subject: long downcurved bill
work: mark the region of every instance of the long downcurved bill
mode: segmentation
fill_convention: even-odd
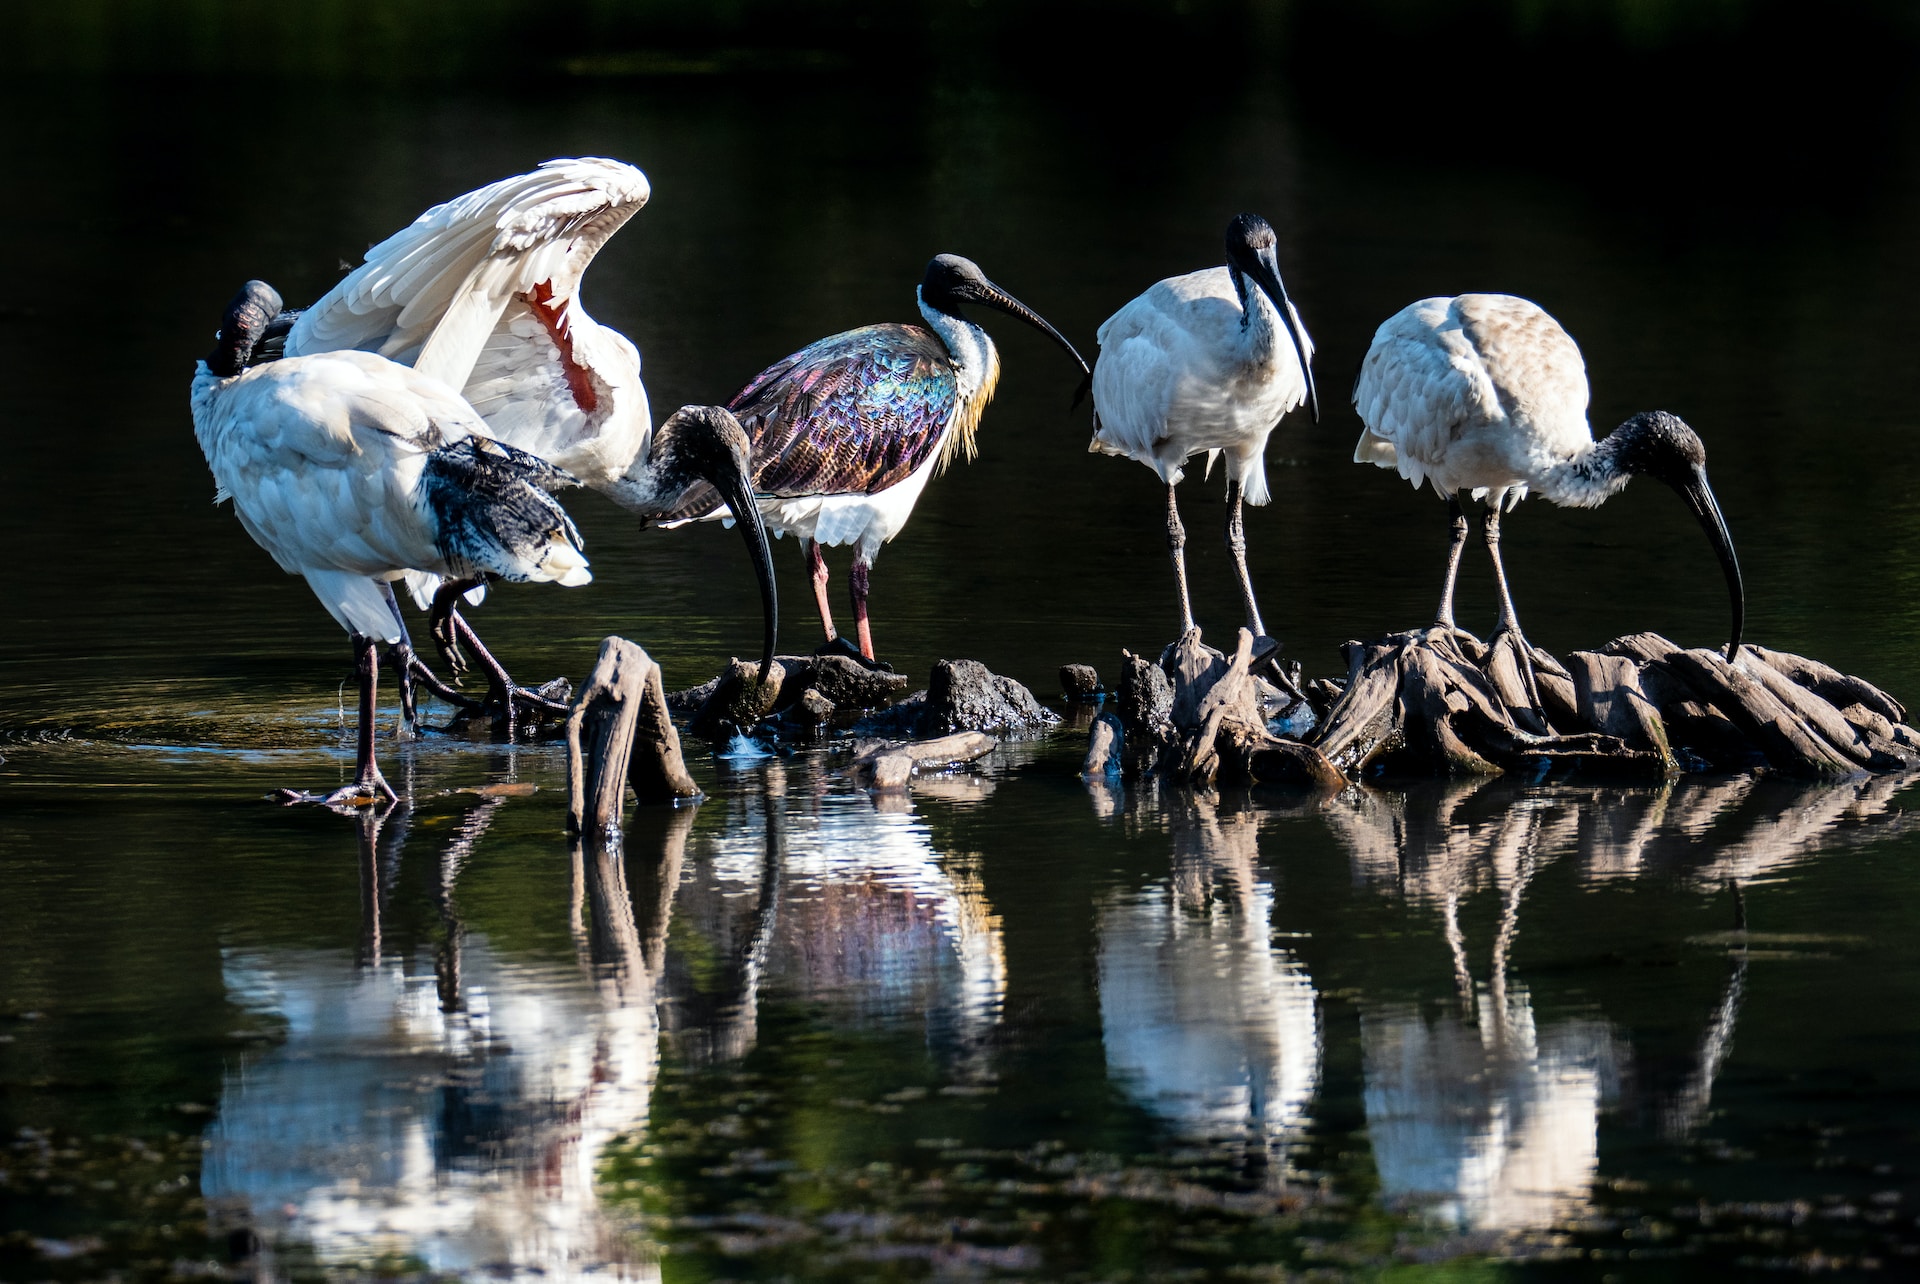
[[[1730,663],[1737,658],[1744,628],[1744,586],[1736,555],[1723,516],[1709,485],[1704,467],[1696,467],[1689,481],[1676,488],[1705,531],[1722,566],[1730,594],[1732,617],[1731,639],[1726,654]]]
[[[1262,259],[1256,262],[1256,270],[1250,273],[1268,296],[1283,319],[1295,349],[1306,385],[1310,408],[1315,423],[1320,422],[1320,410],[1308,352],[1308,340],[1302,323],[1283,285],[1276,266],[1266,261],[1264,253]]]
[[[1048,336],[1066,352],[1086,375],[1090,375],[1090,368],[1083,358],[1068,340],[1041,316],[999,287],[994,285],[983,299],[984,303],[1021,320]]]
[[[761,591],[764,619],[764,642],[759,673],[763,682],[769,673],[776,646],[778,623],[778,604],[771,551],[764,523],[754,499],[748,477],[733,472],[728,476],[712,479],[736,519],[736,524],[747,544]]]

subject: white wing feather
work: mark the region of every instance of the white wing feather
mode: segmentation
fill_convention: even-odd
[[[651,425],[636,350],[624,337],[597,324],[581,307],[578,295],[582,276],[601,246],[645,204],[651,191],[641,170],[614,160],[588,158],[550,161],[528,174],[505,179],[440,205],[368,252],[366,262],[297,319],[285,347],[289,357],[349,349],[371,351],[416,368],[462,391],[499,439],[548,459],[591,484],[618,476],[645,446]]]

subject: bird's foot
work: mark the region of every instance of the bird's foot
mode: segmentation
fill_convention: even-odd
[[[852,659],[871,672],[894,673],[894,668],[888,663],[865,656],[853,642],[842,636],[837,636],[817,648],[813,654],[817,656],[837,655]]]
[[[320,805],[344,814],[357,814],[368,808],[385,806],[398,802],[398,796],[376,767],[367,775],[347,785],[326,793],[285,788],[276,791],[268,797],[285,805]]]
[[[518,729],[564,719],[570,715],[571,682],[562,676],[536,688],[527,688],[509,680],[493,682],[484,700],[468,702],[461,712],[459,721],[480,717],[488,718],[495,733],[511,737]]]
[[[456,612],[449,611],[444,614],[437,612],[430,618],[429,629],[439,655],[453,678],[456,682],[471,669],[472,665],[461,645]]]

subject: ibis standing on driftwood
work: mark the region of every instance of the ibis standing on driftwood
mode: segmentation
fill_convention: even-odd
[[[587,314],[579,298],[583,275],[602,245],[649,200],[650,187],[642,171],[615,160],[557,159],[434,207],[367,253],[365,262],[308,309],[281,319],[287,357],[348,349],[371,350],[459,388],[497,439],[546,460],[647,519],[678,510],[689,492],[715,493],[747,515],[741,526],[758,576],[764,615],[763,658],[772,659],[777,631],[777,602],[766,532],[751,501],[751,442],[734,416],[717,407],[687,407],[654,429],[635,344]],[[417,598],[432,594],[436,636],[450,664],[457,664],[460,639],[477,648],[510,723],[514,704],[564,713],[564,709],[512,685],[456,613],[458,596],[476,587],[470,577],[442,584],[421,576],[413,581]]]
[[[1636,475],[1649,475],[1673,487],[1702,525],[1723,568],[1733,608],[1729,661],[1737,656],[1744,622],[1744,593],[1735,551],[1707,477],[1705,447],[1683,420],[1662,410],[1634,415],[1596,443],[1586,419],[1589,391],[1582,357],[1572,338],[1551,316],[1531,301],[1497,293],[1428,298],[1405,307],[1379,327],[1361,368],[1352,399],[1365,426],[1354,461],[1396,469],[1417,488],[1425,482],[1447,500],[1453,531],[1436,627],[1453,632],[1455,580],[1469,528],[1459,496],[1464,492],[1487,503],[1481,529],[1494,568],[1499,599],[1498,636],[1509,634],[1528,672],[1530,654],[1515,613],[1499,551],[1501,514],[1534,491],[1560,506],[1595,507],[1618,492]]]
[[[1185,535],[1175,493],[1189,458],[1204,451],[1209,473],[1218,456],[1225,455],[1228,513],[1226,539],[1235,563],[1249,626],[1258,638],[1267,636],[1247,568],[1241,503],[1265,505],[1270,499],[1263,456],[1269,436],[1286,413],[1307,403],[1318,420],[1318,404],[1311,373],[1313,345],[1280,280],[1273,228],[1257,215],[1240,214],[1227,226],[1225,265],[1162,280],[1112,315],[1097,332],[1100,349],[1092,376],[1095,430],[1090,451],[1134,459],[1155,470],[1166,487],[1166,530],[1180,601],[1183,633],[1195,629],[1184,560]]]
[[[823,546],[854,545],[850,586],[860,657],[874,660],[868,609],[869,573],[880,547],[903,528],[929,479],[954,459],[974,457],[976,427],[998,384],[1001,360],[986,330],[963,314],[962,305],[976,305],[1011,315],[1049,336],[1086,372],[1086,362],[1050,323],[988,279],[972,261],[945,253],[930,261],[917,294],[925,327],[896,324],[867,326],[821,339],[761,372],[728,403],[753,440],[753,486],[769,528],[801,537],[827,644],[843,649],[829,607]],[[708,493],[692,496],[676,517],[686,520],[728,519],[739,511],[730,499]]]
[[[341,351],[248,367],[250,352],[281,308],[279,294],[255,280],[229,305],[214,350],[197,368],[190,395],[195,433],[217,483],[216,500],[231,498],[243,526],[286,572],[303,575],[322,603],[353,639],[360,684],[357,767],[354,783],[315,801],[364,804],[395,796],[375,763],[374,734],[378,642],[400,647],[403,693],[409,647],[391,583],[413,570],[463,580],[476,577],[580,585],[591,580],[577,530],[547,490],[574,482],[564,471],[491,438],[481,417],[444,383],[373,354]]]

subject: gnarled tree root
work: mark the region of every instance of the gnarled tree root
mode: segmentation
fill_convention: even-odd
[[[1348,679],[1310,684],[1322,721],[1312,741],[1347,778],[1378,770],[1430,774],[1480,774],[1561,766],[1626,775],[1659,775],[1678,770],[1767,770],[1803,778],[1903,770],[1920,765],[1920,733],[1905,725],[1905,707],[1871,684],[1798,656],[1749,645],[1731,665],[1717,651],[1684,649],[1654,633],[1623,636],[1595,652],[1573,652],[1565,666],[1537,647],[1521,657],[1518,639],[1503,633],[1490,646],[1460,631],[1433,629],[1347,644]]]
[[[1091,778],[1112,774],[1116,765],[1127,778],[1157,777],[1201,788],[1222,784],[1283,783],[1338,790],[1347,781],[1315,747],[1270,734],[1263,710],[1263,681],[1251,672],[1254,636],[1240,629],[1236,651],[1231,657],[1203,644],[1198,628],[1189,631],[1156,663],[1123,651],[1123,671],[1118,694],[1118,719],[1105,715],[1094,725],[1083,773]]]

